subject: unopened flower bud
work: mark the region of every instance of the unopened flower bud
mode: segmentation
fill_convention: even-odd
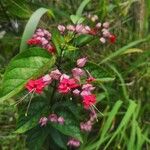
[[[106,39],[102,37],[100,38],[100,42],[105,43],[106,43]]]
[[[104,24],[103,22],[103,27],[105,28],[109,28],[109,22],[105,22]]]
[[[58,27],[57,27],[60,32],[63,33],[65,30],[66,29],[64,25],[58,25]]]
[[[55,123],[58,121],[58,118],[56,114],[51,114],[48,116],[48,120]]]
[[[87,58],[85,56],[84,58],[78,59],[77,62],[77,66],[80,67],[84,67],[84,66],[86,63],[87,62]]]
[[[48,120],[46,117],[41,117],[39,121],[39,123],[41,127],[46,125]]]
[[[96,24],[96,28],[100,28],[101,27],[101,23],[100,22]]]
[[[63,125],[65,121],[63,117],[61,116],[57,118],[59,119],[57,120],[59,124]]]

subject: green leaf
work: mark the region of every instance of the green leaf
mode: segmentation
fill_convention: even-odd
[[[66,142],[67,144],[67,138],[63,135],[56,129],[52,127],[50,128],[49,126],[50,135],[54,142],[61,148],[65,150],[67,150],[67,147]]]
[[[38,126],[27,132],[27,138],[26,140],[27,148],[29,148],[29,150],[41,150],[46,139],[49,133],[49,128],[47,127],[40,127],[38,124]]]
[[[23,89],[25,85],[30,79],[38,77],[51,68],[55,62],[55,57],[45,50],[40,48],[32,48],[27,51],[25,51],[17,55],[9,64],[4,75],[3,81],[2,84],[2,90],[0,94],[0,100],[2,101],[10,98],[14,96],[18,93]]]
[[[81,16],[85,7],[91,0],[83,0],[76,12],[76,15]]]
[[[106,80],[111,78],[112,75],[110,74],[109,70],[107,70],[104,68],[100,66],[95,63],[91,62],[88,62],[85,67],[85,68],[94,78],[99,79],[104,79],[105,77]]]
[[[108,117],[105,123],[104,124],[103,129],[102,127],[102,131],[100,135],[100,138],[96,145],[97,147],[101,147],[100,146],[103,142],[106,136],[108,131],[111,127],[113,120],[118,112],[122,104],[122,100],[121,102],[120,100],[116,102],[113,107],[111,111],[110,113],[109,111]]]
[[[75,40],[75,45],[79,47],[80,45],[80,47],[85,45],[90,42],[93,38],[93,36],[89,35],[82,35],[78,36]]]
[[[124,53],[130,48],[136,45],[146,41],[148,40],[148,38],[144,38],[146,39],[143,39],[132,42],[125,46],[116,51],[108,56],[102,60],[100,64],[105,63],[123,54]]]
[[[71,15],[70,17],[71,21],[75,24],[81,24],[85,19],[83,17],[76,15]]]
[[[122,54],[126,54],[137,53],[143,53],[143,50],[138,48],[130,48],[132,49],[128,49]]]
[[[94,81],[92,82],[94,83],[98,83],[111,82],[115,80],[115,78],[106,77],[104,78],[98,78]]]
[[[51,123],[51,125],[65,135],[67,135],[71,137],[73,137],[81,141],[82,143],[83,141],[83,140],[79,126],[76,119],[73,117],[73,115],[66,111],[60,111],[62,112],[57,112],[59,115],[64,117],[65,121],[64,125],[60,125],[55,123]]]
[[[28,114],[29,115],[25,116],[26,110],[27,109],[24,105],[20,106],[19,107],[19,113],[18,111],[19,116],[17,124],[17,128],[15,132],[16,133],[23,133],[31,129],[37,125],[39,121],[39,120],[42,116],[44,114],[48,112],[48,103],[45,98],[44,98],[40,96],[41,97],[37,96],[39,97],[34,97],[31,102],[31,104],[29,108]]]
[[[50,9],[42,8],[40,8],[34,12],[27,23],[25,29],[23,33],[22,40],[21,38],[20,52],[21,52],[27,49],[27,43],[26,43],[28,39],[30,39],[34,33],[42,16],[47,12],[50,16],[53,16],[53,14]]]
[[[130,101],[130,102],[129,106],[123,118],[118,126],[116,131],[114,133],[110,139],[107,144],[106,144],[104,149],[106,150],[107,149],[109,145],[118,134],[121,133],[121,132],[123,128],[123,127],[127,126],[129,122],[135,111],[137,105],[136,104],[134,101]]]
[[[28,18],[32,12],[29,8],[29,6],[28,6],[26,1],[24,0],[7,0],[8,6],[8,12],[12,15],[13,14],[15,16],[22,18]]]
[[[54,30],[53,32],[52,30],[52,41],[54,44],[57,51],[57,53],[60,57],[61,53],[61,49],[64,44],[65,46],[65,42],[64,38],[60,33],[60,32]]]
[[[74,51],[78,49],[77,47],[71,45],[67,45],[66,50],[70,51]]]

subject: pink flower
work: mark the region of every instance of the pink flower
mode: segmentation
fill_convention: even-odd
[[[59,84],[58,88],[58,92],[61,93],[65,94],[69,92],[70,90],[70,89],[67,85],[63,84]]]
[[[95,87],[94,88],[92,84],[85,84],[82,86],[82,90],[87,91],[92,91],[96,88]]]
[[[29,92],[34,91],[36,93],[40,94],[45,86],[45,84],[42,78],[35,80],[29,80],[25,87],[27,88]]]
[[[58,27],[57,27],[60,32],[63,33],[64,33],[65,29],[66,29],[64,25],[58,25]]]
[[[63,125],[65,121],[63,117],[61,116],[57,118],[59,119],[57,120],[59,124]]]
[[[70,138],[67,144],[68,146],[75,147],[79,147],[80,145],[80,141],[73,138]]]
[[[103,22],[103,27],[105,28],[109,28],[109,22],[105,22],[104,24]]]
[[[77,66],[80,67],[84,67],[87,61],[87,58],[85,57],[83,58],[81,58],[77,60]]]
[[[66,29],[67,27],[67,30],[75,32],[73,31],[75,31],[75,27],[72,25],[67,25]]]
[[[102,37],[99,39],[101,43],[106,43],[106,39]]]
[[[39,123],[41,127],[46,125],[48,120],[46,117],[41,117],[39,121]]]
[[[73,89],[79,87],[79,86],[76,81],[75,79],[71,78],[70,80],[69,78],[68,85],[71,89]]]
[[[41,44],[41,41],[37,39],[29,39],[27,42],[27,44],[32,45],[37,45]]]
[[[64,79],[60,80],[60,85],[59,83],[58,89],[59,93],[64,93],[64,94],[68,93],[71,89],[77,88],[79,85],[77,84],[75,79],[71,78],[72,79],[62,78]]]
[[[50,75],[53,79],[58,80],[61,76],[62,75],[60,71],[57,69],[52,71],[51,71]]]
[[[86,81],[88,82],[86,83],[90,83],[96,80],[94,77],[90,76]]]
[[[43,48],[48,50],[49,52],[54,53],[55,51],[55,47],[51,45],[53,44],[50,43],[51,37],[51,33],[48,33],[50,32],[44,29],[37,29],[35,33],[32,37],[32,38],[27,41],[28,44],[31,45],[37,45]]]
[[[115,43],[116,40],[116,36],[114,35],[110,35],[109,39],[111,43]]]
[[[74,89],[76,90],[73,90],[73,94],[77,96],[81,93],[80,92],[78,89]]]
[[[88,122],[83,123],[85,122],[81,122],[80,124],[80,128],[81,130],[86,132],[90,132],[92,128],[92,124],[91,121],[86,121]]]
[[[75,78],[77,77],[84,76],[85,75],[85,71],[79,68],[74,68],[73,70],[72,68],[72,73]]]
[[[48,44],[42,47],[48,50],[48,52],[53,53],[57,52],[56,51],[55,47],[51,44]]]
[[[83,96],[83,104],[85,109],[90,109],[88,108],[96,102],[96,96],[93,94],[89,95],[87,95]]]
[[[52,122],[57,123],[58,122],[58,118],[56,114],[51,114],[48,116],[48,120]]]

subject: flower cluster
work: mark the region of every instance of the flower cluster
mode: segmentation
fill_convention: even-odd
[[[83,76],[86,77],[86,72],[82,67],[86,64],[87,58],[82,58],[77,60],[77,67],[73,68],[72,71],[72,76],[62,73],[57,69],[50,72],[51,73],[44,76],[39,79],[35,80],[29,80],[29,81],[26,85],[27,90],[29,90],[29,92],[34,92],[40,94],[44,88],[46,86],[52,83],[53,80],[56,80],[58,83],[58,92],[62,94],[66,94],[71,93],[76,96],[80,96],[82,98],[82,102],[85,109],[89,109],[90,107],[96,103],[96,96],[93,94],[91,93],[93,92],[95,88],[91,83],[91,82],[95,80],[92,76],[88,74],[87,80],[81,81],[86,83],[82,84],[84,83],[81,84],[80,80],[81,80]]]
[[[89,132],[93,129],[92,128],[93,123],[94,125],[95,119],[97,119],[97,115],[94,109],[92,109],[90,115],[90,119],[89,120],[85,122],[81,122],[80,125],[80,129],[85,132]]]
[[[71,24],[66,26],[62,25],[58,25],[58,27],[57,27],[61,34],[64,34],[68,32],[72,32],[78,35],[81,34],[87,34],[91,35],[96,36],[98,37],[101,43],[106,43],[106,41],[110,41],[110,43],[114,43],[116,40],[116,36],[110,33],[109,28],[109,22],[105,22],[103,23],[97,22],[94,27],[91,27],[87,25],[79,24],[75,25],[71,25]],[[92,16],[90,16],[90,19],[94,22],[98,21],[98,16],[96,15]]]
[[[80,141],[74,138],[70,138],[68,141],[67,145],[71,147],[79,147],[80,145]]]
[[[35,46],[37,45],[47,50],[52,53],[56,52],[55,51],[55,49],[51,41],[51,33],[48,33],[50,32],[44,29],[37,29],[35,33],[32,37],[32,38],[27,41],[27,42],[29,45],[33,45]]]
[[[56,114],[50,114],[47,119],[47,117],[41,117],[39,121],[39,123],[41,127],[46,125],[48,122],[49,121],[55,123],[59,123],[57,124],[63,125],[65,121],[63,117],[61,116],[58,117]]]

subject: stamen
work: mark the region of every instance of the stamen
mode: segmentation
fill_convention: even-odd
[[[34,89],[33,89],[29,92],[23,97],[15,103],[12,105],[17,105],[21,103],[28,95],[34,91]]]
[[[33,92],[29,100],[29,101],[26,111],[25,116],[29,115],[28,114],[28,112],[31,102],[32,99],[36,89],[33,89]]]

